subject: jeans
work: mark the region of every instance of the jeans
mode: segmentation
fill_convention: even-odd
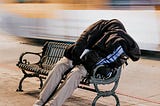
[[[71,72],[65,81],[60,88],[58,88],[54,94],[52,96],[53,98],[45,105],[50,106],[62,106],[66,99],[70,97],[74,91],[78,86],[79,85],[82,78],[86,76],[87,72],[83,65],[76,65],[71,71]],[[39,98],[35,103],[34,105],[37,106],[42,106],[47,100],[54,90],[55,90],[62,78],[62,75],[69,69],[73,67],[72,62],[72,61],[65,57],[64,57],[59,61],[57,62],[54,68],[50,71],[48,76],[40,93]]]

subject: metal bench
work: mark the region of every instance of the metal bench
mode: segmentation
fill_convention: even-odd
[[[22,84],[25,78],[35,77],[39,78],[40,82],[40,88],[42,88],[43,84],[43,79],[45,79],[50,71],[51,71],[54,66],[55,63],[62,58],[66,47],[74,43],[74,42],[55,41],[51,41],[53,42],[46,42],[43,47],[42,50],[42,52],[38,53],[28,52],[22,53],[17,64],[17,65],[22,71],[24,75],[21,79],[19,83],[19,85],[17,91],[23,91],[22,88]],[[116,74],[112,77],[108,79],[105,79],[97,78],[95,73],[98,69],[99,68],[104,66],[102,65],[101,65],[92,70],[94,71],[93,76],[90,77],[89,82],[94,85],[94,89],[84,87],[87,85],[88,87],[89,85],[86,80],[86,78],[84,79],[82,79],[80,88],[89,89],[87,90],[95,91],[97,94],[92,103],[92,106],[95,106],[97,101],[100,97],[112,96],[115,98],[116,102],[116,106],[120,106],[119,100],[118,97],[115,92],[116,88],[117,88],[121,72],[121,67],[113,69],[116,71]],[[108,91],[101,91],[98,86],[102,84],[104,85],[107,84],[112,84],[110,83],[114,83],[114,85],[112,89]],[[29,54],[38,56],[39,58],[38,62],[34,62],[34,63],[29,62],[27,58],[26,59],[26,55],[30,55]],[[85,85],[83,88],[83,84]]]

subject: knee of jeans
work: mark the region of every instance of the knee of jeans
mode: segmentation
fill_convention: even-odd
[[[55,66],[61,66],[61,65],[65,67],[73,67],[72,62],[72,61],[64,57],[63,58],[55,64],[57,65]]]
[[[76,88],[78,86],[82,78],[82,76],[78,71],[74,71],[69,78],[69,79],[74,85]]]
[[[81,78],[86,76],[87,72],[84,68],[76,67],[72,70],[72,74],[76,77],[77,77]]]
[[[55,75],[59,74],[57,75],[62,74],[63,74],[65,69],[64,66],[66,64],[62,63],[56,63],[54,67],[49,73],[49,75],[57,74]]]
[[[79,65],[78,67],[80,72],[83,76],[84,78],[87,74],[87,71],[83,65]]]

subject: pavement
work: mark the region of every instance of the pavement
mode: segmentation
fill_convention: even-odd
[[[38,97],[40,90],[38,89],[39,85],[39,80],[35,78],[28,78],[23,84],[23,88],[24,92],[16,92],[18,85],[20,79],[23,75],[19,68],[16,67],[16,64],[21,53],[27,51],[37,52],[41,51],[41,46],[34,45],[29,43],[24,40],[20,39],[19,38],[7,35],[4,33],[0,33],[0,88],[0,106],[32,106],[32,105]],[[121,106],[160,106],[160,57],[155,57],[151,55],[149,56],[142,56],[140,60],[136,62],[134,62],[130,60],[128,62],[129,65],[123,68],[118,88],[117,88],[116,92],[120,100],[120,102]],[[91,106],[92,101],[96,95],[96,94],[97,93],[86,90],[79,88],[77,88],[69,99],[67,99],[63,106]],[[98,101],[97,102],[97,106],[115,106],[115,102],[113,98],[114,97],[105,97],[107,98],[102,98]],[[107,85],[109,86],[102,86],[102,88],[106,88],[112,85]]]

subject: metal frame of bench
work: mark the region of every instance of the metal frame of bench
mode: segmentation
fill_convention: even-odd
[[[24,75],[21,79],[19,83],[18,89],[15,91],[23,91],[22,89],[22,85],[23,81],[27,78],[35,77],[39,78],[40,82],[40,89],[42,88],[43,84],[43,79],[45,79],[49,72],[54,66],[54,64],[62,58],[66,47],[74,43],[74,42],[55,41],[50,41],[52,42],[46,42],[43,47],[42,50],[42,52],[38,53],[28,52],[22,53],[19,58],[17,65],[22,71]],[[115,92],[116,88],[117,88],[121,72],[121,67],[114,69],[117,71],[115,76],[108,79],[103,79],[97,78],[95,74],[98,68],[102,67],[104,65],[100,65],[93,70],[94,71],[93,76],[90,77],[90,81],[89,82],[94,85],[94,89],[88,88],[81,86],[79,87],[82,88],[87,89],[93,91],[97,93],[97,95],[94,99],[92,103],[92,106],[95,106],[97,101],[100,97],[112,96],[115,98],[116,102],[116,106],[120,106],[120,104],[119,99]],[[29,54],[39,56],[39,61],[34,63],[31,63],[24,57]],[[114,83],[114,85],[112,89],[108,91],[101,91],[98,86],[98,85],[103,84],[103,85],[108,84],[112,84],[110,83]],[[83,79],[82,80],[81,84],[86,86],[88,83],[86,85]]]
[[[96,78],[96,73],[98,69],[99,68],[104,66],[102,65],[98,66],[93,70],[93,76],[91,76],[90,80],[90,84],[93,84],[95,89],[97,93],[97,95],[94,99],[92,103],[92,106],[95,106],[97,101],[100,97],[104,97],[113,96],[115,98],[116,102],[116,106],[120,106],[119,98],[118,97],[115,92],[116,88],[117,89],[121,73],[122,67],[121,67],[114,69],[116,71],[116,75],[115,73],[114,77],[108,78],[109,79],[104,79]],[[114,87],[113,85],[112,89],[104,91],[100,90],[98,86],[98,85],[103,84],[103,85],[108,84],[112,84],[110,83],[114,83]]]
[[[17,91],[23,91],[22,89],[22,85],[23,81],[27,78],[36,77],[40,79],[40,89],[42,88],[43,84],[43,79],[45,79],[49,72],[53,68],[55,63],[62,58],[65,50],[67,46],[71,45],[72,44],[74,43],[72,42],[55,41],[51,42],[46,42],[43,47],[42,50],[43,51],[38,53],[28,52],[22,53],[19,58],[19,60],[17,64],[16,65],[20,68],[24,75],[21,79],[19,83],[19,85]],[[34,55],[39,57],[39,61],[37,61],[33,63],[32,63],[29,61],[28,60],[27,55]]]

